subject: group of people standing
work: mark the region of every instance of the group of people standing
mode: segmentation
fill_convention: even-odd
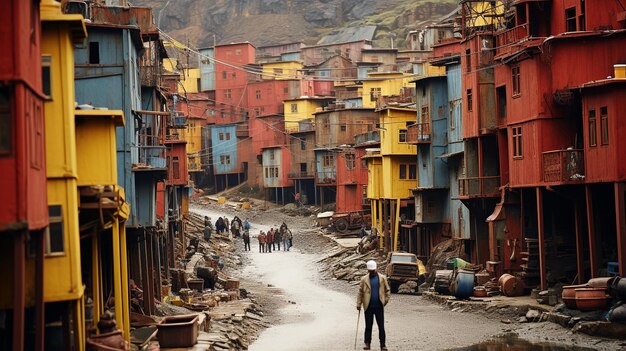
[[[247,217],[243,222],[237,215],[230,221],[225,217],[220,217],[213,223],[210,217],[205,216],[204,221],[204,241],[210,241],[211,237],[214,232],[231,235],[231,238],[242,238],[244,243],[244,251],[251,251],[250,240],[251,240],[250,231],[251,226]],[[259,244],[259,252],[267,252],[271,253],[272,251],[281,250],[281,242],[284,251],[289,251],[293,244],[293,235],[284,221],[278,229],[271,228],[268,232],[260,231],[257,237]]]
[[[281,250],[281,241],[283,244],[283,251],[289,251],[292,245],[293,241],[293,236],[284,221],[278,229],[271,228],[267,233],[261,230],[257,237],[259,244],[259,252],[266,252],[271,253],[272,251]]]

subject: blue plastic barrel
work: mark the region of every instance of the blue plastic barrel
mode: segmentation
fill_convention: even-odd
[[[456,276],[455,281],[455,285],[454,296],[459,299],[467,299],[473,295],[474,281],[474,272],[466,270],[459,269]]]

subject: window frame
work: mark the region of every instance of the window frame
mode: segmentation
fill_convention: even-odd
[[[523,159],[523,147],[522,130],[522,126],[516,126],[511,128],[512,130],[512,135],[513,155],[513,159]]]
[[[49,221],[49,225],[46,227],[44,235],[45,244],[44,247],[44,257],[54,257],[65,256],[67,247],[65,237],[65,230],[63,216],[63,204],[48,204]],[[60,231],[61,229],[60,237],[62,240],[62,251],[52,251],[51,244],[51,234],[52,236],[51,227],[58,224],[60,224]],[[59,209],[60,215],[52,215],[51,211],[53,207]]]
[[[606,106],[601,106],[600,109],[600,143],[603,147],[604,146],[608,145],[610,140],[609,135],[610,132],[608,122],[609,124],[608,117],[608,107]]]
[[[596,108],[588,110],[587,118],[588,116],[588,139],[589,147],[596,147],[597,145],[597,129]]]
[[[2,102],[0,105],[0,157],[6,157],[13,154],[13,141],[14,137],[13,132],[14,124],[13,117],[13,112],[14,90],[12,85],[8,85],[0,84],[0,96],[5,96],[7,101],[2,101],[5,99],[0,99]]]
[[[408,165],[406,164],[399,164],[399,179],[402,180],[408,180]]]
[[[470,88],[466,90],[467,104],[467,110],[468,112],[472,112],[473,110],[473,92],[471,88]]]
[[[406,129],[399,129],[398,132],[398,142],[401,143],[407,143],[408,141],[408,130]],[[405,140],[402,140],[403,139]]]
[[[511,67],[512,90],[512,96],[513,98],[517,98],[521,96],[521,71],[520,66],[521,65],[517,64]]]
[[[354,153],[348,153],[344,155],[346,168],[349,170],[351,170],[355,168],[356,166],[356,158]]]

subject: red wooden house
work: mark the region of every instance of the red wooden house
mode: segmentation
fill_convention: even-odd
[[[219,45],[215,47],[215,76],[216,84],[215,95],[217,113],[216,124],[225,124],[238,122],[244,120],[247,111],[246,107],[247,99],[246,95],[248,91],[246,88],[250,78],[249,74],[244,67],[255,63],[255,47],[249,43],[236,43],[229,44]]]
[[[368,178],[367,164],[361,161],[361,157],[365,155],[365,148],[351,148],[343,148],[337,155],[337,161],[336,165],[337,169],[336,177],[337,191],[335,212],[340,213],[354,212],[363,210],[365,204],[369,204],[369,202],[364,204],[365,194]]]
[[[0,348],[5,349],[24,350],[28,337],[28,344],[39,349],[43,347],[43,329],[44,325],[43,288],[44,230],[48,225],[48,211],[44,129],[44,95],[49,92],[50,81],[42,81],[40,38],[41,30],[39,1],[28,1],[8,0],[0,4],[0,40],[5,47],[0,57],[0,146],[0,185],[4,190],[0,207],[0,262],[7,275],[0,292],[0,310],[13,310],[7,314],[5,329],[9,334]],[[33,308],[34,316],[27,318],[26,307]],[[26,335],[26,330],[32,328],[36,333]]]
[[[601,123],[608,127],[609,108],[619,111],[615,101],[597,101],[614,95],[619,84],[590,83],[613,75],[613,64],[625,62],[626,33],[623,19],[626,13],[616,2],[604,1],[589,4],[578,1],[545,1],[540,2],[517,2],[515,6],[516,20],[510,27],[496,33],[495,107],[499,129],[498,140],[501,155],[506,150],[506,161],[500,156],[500,164],[508,167],[508,184],[512,191],[505,218],[518,217],[522,232],[517,241],[538,240],[538,259],[537,273],[542,289],[560,280],[578,278],[579,282],[606,273],[610,262],[620,261],[620,269],[625,270],[623,236],[619,216],[615,216],[615,205],[623,195],[619,183],[619,179],[604,175],[614,150],[608,145],[601,145]],[[528,247],[522,245],[515,252],[528,252]],[[598,168],[603,170],[602,178],[595,178]],[[595,96],[599,91],[603,91],[603,97]],[[600,247],[620,248],[613,251]],[[590,179],[587,172],[595,173]],[[493,216],[501,215],[496,209]],[[596,141],[598,146],[589,146]],[[586,182],[595,184],[582,186]]]

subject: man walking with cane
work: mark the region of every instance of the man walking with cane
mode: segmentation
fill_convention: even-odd
[[[386,276],[382,275],[377,272],[377,265],[375,261],[371,260],[366,263],[368,274],[361,278],[357,300],[357,304],[356,308],[360,311],[362,305],[365,310],[365,332],[364,341],[365,343],[364,350],[370,350],[371,344],[373,321],[375,316],[379,334],[379,338],[381,350],[386,351],[386,336],[384,328],[384,307],[390,299],[391,291]]]

